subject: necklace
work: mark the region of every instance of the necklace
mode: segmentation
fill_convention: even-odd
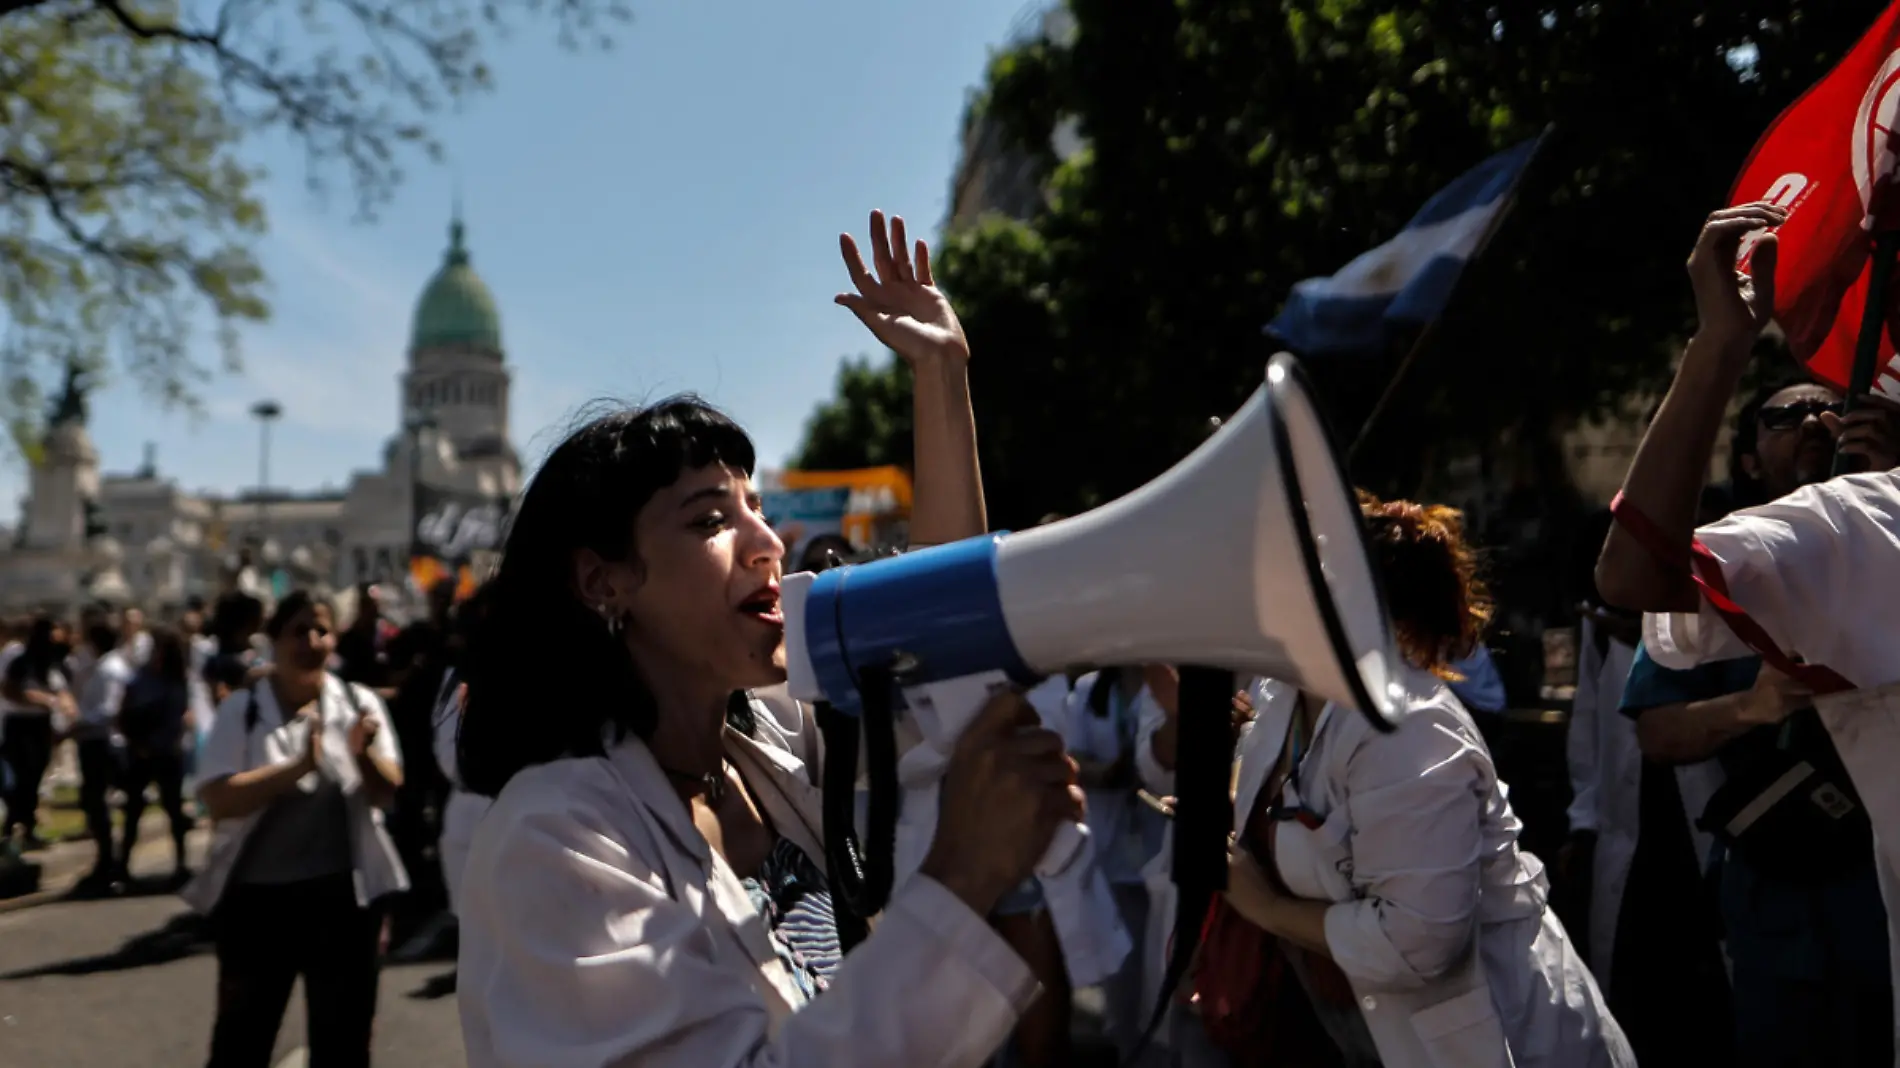
[[[725,772],[725,763],[723,759],[719,771],[694,774],[663,767],[667,775],[681,781],[694,783],[702,789],[710,804],[717,805],[723,801],[727,791],[728,782]]]

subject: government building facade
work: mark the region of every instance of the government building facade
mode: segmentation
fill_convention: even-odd
[[[261,490],[226,498],[192,494],[159,469],[149,448],[142,468],[127,474],[103,474],[85,424],[84,390],[71,378],[54,411],[20,511],[21,523],[0,551],[0,610],[69,609],[100,601],[165,609],[195,596],[208,598],[240,581],[307,584],[339,591],[359,582],[401,583],[408,575],[419,483],[434,494],[506,503],[520,490],[521,462],[508,436],[511,385],[496,302],[473,267],[459,215],[452,223],[445,258],[417,302],[404,365],[393,382],[392,431],[376,467],[354,472],[343,492],[292,495]]]

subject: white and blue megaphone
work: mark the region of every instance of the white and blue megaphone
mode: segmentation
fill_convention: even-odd
[[[1363,534],[1359,504],[1307,384],[1291,356],[1270,360],[1264,385],[1203,445],[1164,475],[1119,500],[1073,518],[1023,532],[987,535],[857,565],[784,577],[782,587],[790,695],[854,717],[865,710],[867,676],[896,693],[895,714],[913,716],[924,738],[947,753],[998,684],[1025,685],[1069,668],[1172,663],[1271,677],[1363,713],[1388,730],[1401,712],[1398,654]],[[1067,832],[1053,842],[1040,872],[1063,868],[1084,839]]]

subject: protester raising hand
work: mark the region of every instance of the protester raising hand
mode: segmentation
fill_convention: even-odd
[[[1716,211],[1708,217],[1688,264],[1701,333],[1730,344],[1750,344],[1774,317],[1774,277],[1777,258],[1777,239],[1772,232],[1760,236],[1751,253],[1751,274],[1736,269],[1741,240],[1757,230],[1777,228],[1787,220],[1787,210],[1765,201]]]
[[[872,211],[870,235],[874,273],[867,269],[855,240],[848,233],[840,236],[841,253],[857,293],[840,293],[834,301],[852,311],[876,337],[916,369],[920,361],[939,358],[960,362],[969,359],[969,348],[962,327],[948,299],[935,287],[927,244],[920,239],[910,246],[903,218],[893,217],[887,230],[884,213]]]

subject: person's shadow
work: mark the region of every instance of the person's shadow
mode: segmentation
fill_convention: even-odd
[[[188,912],[173,917],[159,928],[133,936],[112,952],[53,963],[0,975],[0,981],[13,981],[49,976],[80,976],[129,970],[162,964],[207,952],[213,946],[205,918]]]

